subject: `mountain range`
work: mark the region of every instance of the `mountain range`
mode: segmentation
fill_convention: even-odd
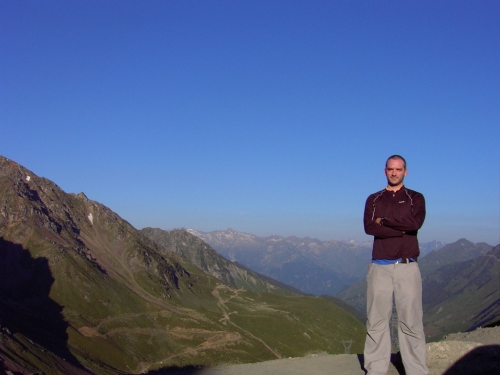
[[[426,255],[419,260],[423,283],[424,326],[428,340],[435,341],[452,332],[469,331],[496,321],[500,316],[500,245],[493,247],[484,243],[473,243],[465,239],[461,239]],[[336,295],[360,311],[366,311],[366,281],[361,279]]]
[[[257,273],[237,262],[228,260],[223,257],[209,245],[197,237],[185,230],[181,229],[169,231],[162,230],[158,228],[142,228],[141,233],[169,251],[179,254],[197,266],[205,272],[213,276],[226,284],[235,288],[242,288],[250,291],[261,292],[267,292],[281,288],[296,294],[300,295],[306,294],[299,290],[265,276]]]
[[[439,338],[451,332],[460,332],[469,331],[496,322],[500,317],[500,244],[489,251],[473,259],[451,262],[433,271],[428,271],[423,279],[423,294],[424,320],[426,332],[429,337]]]
[[[352,240],[348,242],[336,241],[323,241],[312,238],[284,237],[278,236],[260,237],[230,229],[222,231],[202,232],[191,229],[186,230],[210,245],[219,253],[228,259],[239,263],[255,271],[294,287],[305,293],[317,295],[329,295],[334,296],[348,286],[365,277],[367,268],[370,263],[372,246],[371,242],[358,243]],[[421,253],[426,254],[443,247],[444,243],[437,241],[421,244]]]
[[[315,352],[344,353],[343,340],[354,340],[352,351],[361,352],[364,339],[364,325],[346,310],[324,298],[304,295],[236,264],[221,258],[206,244],[184,231],[174,231],[163,245],[149,237],[155,232],[139,231],[107,207],[82,194],[66,193],[53,182],[37,175],[15,162],[0,156],[0,370],[16,373],[74,374],[135,374],[189,366],[253,362],[277,358],[301,356]]]
[[[156,228],[136,229],[106,206],[90,199],[83,193],[66,193],[53,182],[37,175],[15,162],[0,156],[0,371],[15,373],[78,374],[109,374],[160,373],[164,370],[190,366],[208,366],[231,363],[245,363],[324,352],[335,354],[344,352],[343,340],[354,340],[351,351],[360,353],[364,342],[363,307],[365,299],[363,281],[370,255],[370,244],[274,236],[263,238],[231,230],[206,233],[181,229],[166,231]],[[497,323],[500,315],[499,269],[500,247],[462,240],[445,246],[437,241],[420,246],[423,256],[419,259],[424,283],[424,321],[428,337],[433,340],[449,333]],[[329,294],[343,286],[341,300]]]
[[[224,256],[257,271],[307,293],[338,297],[358,310],[358,318],[363,321],[366,308],[366,275],[371,256],[371,243],[328,241],[306,238],[272,236],[264,238],[230,229],[223,231],[204,232],[188,229],[188,231],[212,246]],[[420,244],[419,266],[423,277],[424,312],[424,322],[428,340],[437,340],[447,334],[463,330],[470,330],[489,323],[500,317],[500,277],[498,257],[492,246],[485,243],[473,243],[464,238],[448,245],[435,241]]]
[[[228,259],[238,262],[255,271],[292,286],[306,293],[318,295],[334,295],[346,286],[362,277],[368,263],[370,248],[368,244],[348,243],[337,241],[321,241],[308,237],[304,238],[273,236],[263,238],[231,229],[206,233],[194,230],[189,228],[188,231],[212,246],[215,250]]]
[[[281,289],[300,295],[307,294],[291,286],[261,274],[255,272],[235,261],[230,261],[224,258],[209,245],[189,232],[183,229],[177,229],[169,231],[162,230],[158,228],[144,228],[140,231],[151,239],[167,249],[177,253],[186,258],[207,273],[217,278],[227,284],[235,287],[253,291],[275,291]],[[353,307],[337,297],[327,295],[320,296],[325,298],[340,307],[348,311],[364,324],[365,320],[364,314],[362,314]]]

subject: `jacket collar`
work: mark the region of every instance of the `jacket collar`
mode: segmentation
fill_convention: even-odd
[[[401,185],[401,188],[395,191],[388,189],[388,186],[386,186],[385,191],[394,195],[401,193],[405,188],[404,184],[402,187]]]

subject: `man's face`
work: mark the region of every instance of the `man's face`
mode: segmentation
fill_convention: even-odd
[[[385,174],[387,178],[388,184],[389,186],[396,187],[402,185],[405,177],[407,173],[403,160],[399,159],[389,159],[386,166],[385,170]]]

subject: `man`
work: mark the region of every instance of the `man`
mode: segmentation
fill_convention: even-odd
[[[419,251],[417,233],[423,224],[425,217],[425,201],[423,195],[404,186],[404,178],[407,174],[405,158],[394,154],[387,159],[384,171],[387,179],[387,187],[369,196],[366,202],[364,214],[364,227],[367,234],[374,236],[371,265],[367,277],[367,333],[364,352],[364,366],[369,375],[382,375],[387,373],[390,364],[391,346],[390,328],[389,324],[392,312],[393,294],[398,316],[398,333],[399,345],[405,370],[407,375],[427,375],[429,371],[426,364],[426,349],[422,318],[422,285],[420,272],[417,262]]]

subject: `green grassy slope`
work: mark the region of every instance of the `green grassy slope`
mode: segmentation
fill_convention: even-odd
[[[55,184],[34,174],[10,160],[0,157],[0,278],[0,362],[14,371],[14,366],[48,374],[64,373],[127,374],[140,373],[173,366],[204,365],[253,362],[289,356],[299,356],[314,352],[343,353],[342,340],[354,340],[352,352],[361,352],[365,327],[348,312],[321,298],[295,295],[283,291],[276,293],[249,291],[226,284],[206,273],[182,256],[167,250],[143,235],[106,207],[82,195],[66,194]]]
[[[476,259],[447,265],[428,275],[424,280],[424,312],[426,327],[426,332],[434,341],[451,332],[462,332],[486,325],[500,317],[500,244],[488,253]]]

